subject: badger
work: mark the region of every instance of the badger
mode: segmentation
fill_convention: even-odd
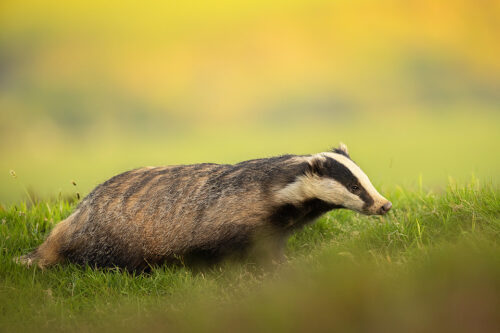
[[[119,174],[99,185],[84,198],[70,216],[56,225],[43,244],[32,252],[19,258],[19,262],[28,266],[36,263],[41,269],[64,261],[95,267],[119,267],[130,271],[143,270],[166,263],[212,263],[230,257],[269,256],[273,261],[282,259],[287,236],[331,210],[344,208],[368,215],[385,215],[392,207],[392,203],[378,193],[366,175],[350,157],[346,146],[341,144],[330,151],[311,155],[288,155],[244,161],[236,164],[202,164],[140,168]]]

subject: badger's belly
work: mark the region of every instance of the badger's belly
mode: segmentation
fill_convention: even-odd
[[[165,262],[183,262],[187,263],[206,262],[214,262],[228,256],[241,256],[246,254],[253,243],[266,233],[265,228],[266,224],[261,217],[254,215],[246,215],[226,209],[220,209],[227,214],[215,214],[213,209],[207,211],[197,217],[192,214],[182,214],[183,209],[168,215],[154,214],[148,215],[144,213],[133,215],[129,213],[104,212],[99,216],[86,207],[82,207],[72,221],[74,227],[61,249],[61,254],[69,261],[74,263],[99,267],[123,267],[129,269],[144,269],[151,265],[161,264]]]

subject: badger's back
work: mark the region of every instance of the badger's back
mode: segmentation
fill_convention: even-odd
[[[58,260],[66,259],[71,262],[102,267],[117,266],[131,269],[142,268],[161,262],[196,256],[215,258],[237,250],[242,250],[252,242],[252,238],[272,231],[273,227],[266,224],[266,218],[272,214],[271,195],[272,187],[279,183],[285,183],[294,177],[293,156],[283,156],[275,158],[248,161],[233,165],[202,164],[179,166],[141,168],[120,174],[99,185],[83,200],[71,216],[56,227],[50,236],[64,230],[64,236],[56,242],[49,242],[50,238],[36,251],[55,253]],[[52,244],[50,248],[44,250],[44,246]]]

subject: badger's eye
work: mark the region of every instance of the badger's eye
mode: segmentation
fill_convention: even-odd
[[[359,187],[356,185],[352,185],[351,188],[351,192],[355,192],[359,190]]]

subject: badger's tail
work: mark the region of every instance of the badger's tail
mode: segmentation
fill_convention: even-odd
[[[60,250],[67,233],[69,224],[69,218],[62,221],[56,225],[43,244],[33,251],[25,255],[15,258],[14,261],[19,264],[29,267],[35,264],[41,268],[49,267],[60,262],[64,259]]]

